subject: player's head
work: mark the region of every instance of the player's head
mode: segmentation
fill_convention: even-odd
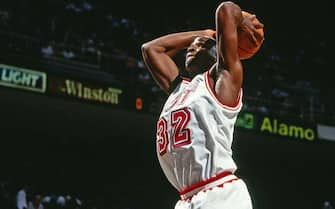
[[[195,38],[191,45],[188,47],[186,56],[185,63],[186,70],[191,77],[192,77],[209,69],[216,61],[216,42],[213,38],[205,36],[200,36],[196,38]]]

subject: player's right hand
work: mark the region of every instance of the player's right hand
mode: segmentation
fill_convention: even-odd
[[[211,29],[206,29],[205,32],[207,35],[208,36],[212,38],[216,39],[216,31]]]

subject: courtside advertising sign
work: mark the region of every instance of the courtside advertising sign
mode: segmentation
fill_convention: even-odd
[[[254,131],[261,134],[268,135],[283,137],[290,139],[294,139],[301,140],[309,142],[315,141],[318,137],[317,131],[315,125],[301,122],[294,122],[271,116],[265,116],[257,114],[245,112],[241,112],[238,118],[236,123],[236,127],[246,130]]]
[[[0,64],[0,85],[7,87],[8,87],[27,90],[41,93],[45,93],[46,89],[47,81],[47,77],[46,73],[38,71],[27,69],[17,67],[8,65]]]
[[[120,104],[120,97],[123,92],[122,90],[111,85],[102,84],[94,82],[87,81],[75,78],[55,76],[54,75],[49,76],[48,88],[48,92],[51,94],[65,97],[83,101],[110,105],[114,106]]]

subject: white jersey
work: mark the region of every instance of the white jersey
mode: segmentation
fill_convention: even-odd
[[[232,157],[232,151],[231,147],[233,139],[234,125],[242,106],[242,90],[241,90],[236,104],[232,106],[223,105],[216,97],[209,80],[209,71],[195,77],[190,81],[184,80],[180,82],[168,98],[163,108],[159,119],[157,123],[157,133],[156,138],[158,158],[163,171],[171,184],[180,192],[200,182],[205,182],[219,174],[225,172],[229,172],[234,173],[237,167]]]

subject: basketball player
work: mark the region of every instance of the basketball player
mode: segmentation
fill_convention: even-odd
[[[157,146],[157,153],[161,167],[170,183],[179,191],[180,198],[174,209],[252,209],[252,202],[247,187],[243,180],[233,174],[237,168],[232,156],[232,151],[231,147],[233,138],[234,125],[242,106],[242,91],[243,69],[238,52],[238,31],[244,31],[255,43],[257,38],[256,29],[264,26],[260,22],[252,23],[256,16],[243,17],[239,6],[232,2],[223,2],[218,7],[215,14],[216,26],[216,31],[210,29],[169,34],[150,41],[142,45],[142,54],[147,67],[156,83],[169,95],[164,105],[157,124],[156,140]],[[185,68],[189,78],[184,78],[173,59],[176,54],[187,48]]]

